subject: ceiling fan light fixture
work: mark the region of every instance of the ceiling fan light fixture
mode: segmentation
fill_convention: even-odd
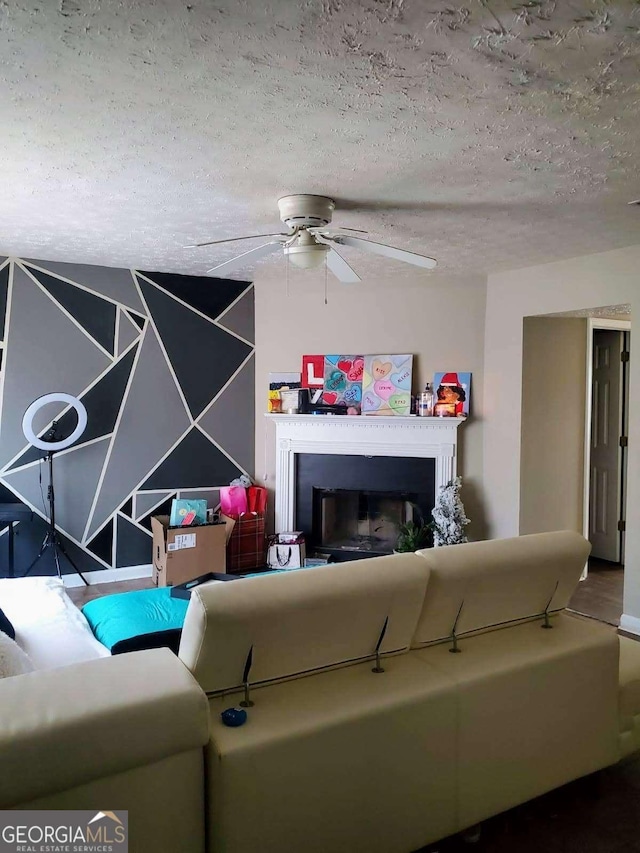
[[[292,264],[301,269],[309,269],[316,268],[322,265],[329,247],[323,244],[312,244],[310,245],[296,245],[284,248],[284,253]]]

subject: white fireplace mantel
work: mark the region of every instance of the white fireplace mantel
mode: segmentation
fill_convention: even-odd
[[[435,458],[435,485],[437,494],[439,487],[447,484],[456,474],[457,442],[458,429],[464,418],[447,418],[352,416],[337,416],[269,414],[264,416],[275,424],[276,437],[275,530],[292,530],[295,523],[295,454],[302,453]]]

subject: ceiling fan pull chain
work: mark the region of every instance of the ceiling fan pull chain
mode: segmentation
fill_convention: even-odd
[[[286,293],[286,297],[289,298],[289,259],[288,255],[285,255],[285,275]]]
[[[328,303],[327,293],[328,289],[328,271],[326,259],[326,254],[325,259],[324,270],[325,274],[324,279],[324,304],[327,305]]]

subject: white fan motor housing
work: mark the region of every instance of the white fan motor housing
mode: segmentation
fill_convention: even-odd
[[[335,208],[335,203],[331,198],[310,194],[299,194],[281,197],[278,201],[280,220],[290,228],[313,227],[322,227],[327,225],[331,222],[333,212]]]

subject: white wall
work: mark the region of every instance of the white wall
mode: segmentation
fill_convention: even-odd
[[[534,318],[524,319],[523,338],[523,375],[521,429],[520,516],[519,532],[523,534],[551,531],[561,528],[583,533],[584,448],[586,405],[587,345],[587,318]]]
[[[484,427],[484,484],[488,510],[490,536],[497,537],[515,536],[519,531],[520,496],[520,449],[523,354],[523,317],[625,303],[631,303],[632,316],[640,316],[640,245],[535,267],[494,274],[488,277],[487,291],[484,364],[485,382],[483,405],[487,416]],[[625,615],[640,619],[640,358],[634,358],[632,329],[630,384],[630,407],[626,561],[624,605]]]
[[[328,305],[324,305],[324,271],[291,272],[288,294],[283,271],[265,268],[255,277],[256,336],[256,479],[266,476],[266,484],[273,489],[275,442],[272,425],[259,414],[265,411],[269,371],[299,371],[302,354],[347,353],[414,353],[414,391],[418,390],[440,370],[456,370],[472,372],[472,419],[461,427],[459,471],[464,477],[462,498],[472,523],[469,535],[479,539],[485,535],[484,500],[482,494],[483,364],[486,281],[478,276],[463,280],[429,279],[428,275],[417,274],[416,281],[395,286],[392,273],[384,279],[353,285],[329,282]]]

